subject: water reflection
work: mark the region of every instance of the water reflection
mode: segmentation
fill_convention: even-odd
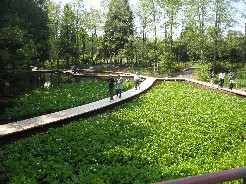
[[[0,115],[1,115],[6,107],[11,107],[16,99],[25,94],[37,89],[44,88],[49,88],[59,86],[60,84],[67,83],[75,83],[75,82],[80,79],[75,79],[74,77],[69,74],[65,74],[58,72],[54,73],[50,72],[51,73],[39,72],[24,72],[26,73],[10,74],[1,74],[0,77]]]

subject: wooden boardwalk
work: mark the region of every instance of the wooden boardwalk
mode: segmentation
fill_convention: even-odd
[[[122,93],[122,98],[116,98],[116,94],[114,97],[114,100],[111,101],[107,98],[87,104],[61,111],[36,117],[7,124],[3,125],[0,125],[0,139],[9,135],[13,135],[24,131],[39,127],[43,127],[54,123],[70,119],[75,117],[82,116],[88,113],[99,111],[111,106],[119,104],[125,101],[135,97],[143,93],[147,90],[152,87],[156,80],[167,81],[182,81],[186,82],[203,87],[210,88],[210,89],[228,93],[241,96],[246,98],[246,92],[235,89],[231,90],[224,88],[217,88],[217,85],[211,86],[211,84],[191,79],[177,78],[162,78],[142,77],[145,79],[140,85],[140,89],[136,90],[134,88]]]
[[[143,93],[144,92],[153,85],[156,79],[150,77],[146,77],[146,79],[141,83],[140,88],[140,89],[135,90],[135,88],[132,89],[122,93],[122,94],[121,98],[116,98],[116,94],[113,98],[115,99],[110,101],[109,98],[102,99],[98,101],[72,108],[65,110],[60,111],[53,113],[40,116],[7,124],[3,125],[0,125],[0,137],[6,136],[9,135],[28,130],[33,128],[42,127],[49,124],[65,120],[76,117],[77,116],[81,116],[90,112],[101,110],[108,107],[112,105],[118,104]]]
[[[218,84],[214,84],[213,86],[209,83],[195,80],[191,79],[185,79],[186,82],[192,83],[199,86],[203,87],[207,87],[205,88],[210,89],[226,93],[239,96],[244,97],[246,97],[246,91],[239,90],[234,88],[234,89],[231,90],[227,88],[218,88]]]

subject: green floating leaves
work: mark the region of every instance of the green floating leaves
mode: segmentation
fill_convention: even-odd
[[[63,84],[58,87],[45,89],[39,89],[25,95],[18,100],[13,108],[7,108],[1,118],[0,116],[0,121],[13,121],[32,117],[62,110],[82,105],[105,98],[109,96],[108,89],[108,83],[104,80],[93,80],[87,79],[89,80],[84,80],[79,83],[71,84]],[[125,82],[123,85],[126,90],[127,90],[133,87],[133,82]]]
[[[91,118],[75,121],[61,128],[51,129],[46,133],[30,137],[4,147],[0,149],[0,180],[4,183],[16,183],[20,181],[32,183],[150,183],[218,171],[245,166],[246,162],[246,124],[245,120],[246,114],[246,99],[202,89],[179,82],[164,82],[153,88],[147,93],[129,103],[117,107],[114,111],[102,114]],[[233,181],[233,183],[240,183],[240,181]]]

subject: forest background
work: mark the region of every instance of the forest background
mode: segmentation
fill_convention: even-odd
[[[83,0],[73,0],[65,4],[57,3],[57,1],[41,0],[2,0],[0,6],[0,73],[12,73],[30,70],[30,66],[60,70],[70,69],[73,64],[79,69],[87,68],[92,66],[100,70],[101,66],[116,67],[123,66],[127,68],[152,71],[158,75],[162,74],[171,75],[191,66],[200,66],[199,79],[208,81],[209,73],[213,70],[217,73],[222,72],[236,72],[239,78],[246,78],[245,62],[246,58],[246,42],[245,33],[237,29],[239,24],[245,24],[245,11],[246,4],[245,0],[139,0],[134,6],[127,0],[109,0],[101,1],[99,10],[93,7],[89,9],[85,7]]]

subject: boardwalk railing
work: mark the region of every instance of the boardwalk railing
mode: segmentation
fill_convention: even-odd
[[[243,167],[239,168],[218,172],[212,173],[189,177],[178,179],[167,181],[155,183],[158,184],[212,184],[222,182],[232,181],[234,180],[243,179],[243,184],[246,184],[246,167]]]

